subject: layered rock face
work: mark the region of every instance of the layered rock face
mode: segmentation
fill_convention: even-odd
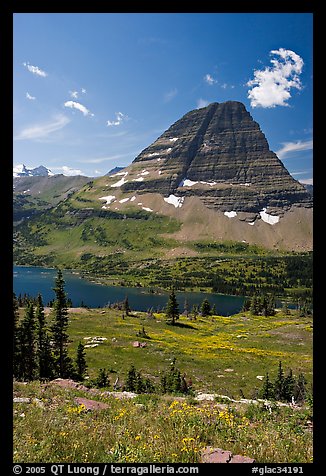
[[[253,119],[242,103],[234,101],[222,103],[213,103],[206,107],[189,112],[175,123],[154,142],[137,156],[130,168],[138,171],[143,167],[144,180],[133,180],[120,186],[125,191],[137,191],[143,193],[157,192],[167,196],[172,194],[179,197],[198,196],[207,207],[224,211],[233,210],[256,213],[268,207],[269,212],[282,213],[293,205],[307,207],[312,207],[312,198],[303,185],[293,179],[275,153],[270,150],[268,143],[258,124]]]

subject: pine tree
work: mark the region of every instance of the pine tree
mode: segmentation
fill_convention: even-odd
[[[21,352],[20,345],[19,334],[18,317],[19,319],[18,312],[18,302],[15,293],[13,293],[13,373],[14,377],[19,378],[20,374],[20,365],[21,359],[20,352]]]
[[[94,383],[96,387],[101,388],[105,388],[110,386],[110,380],[109,382],[108,372],[104,369],[100,368],[98,372],[97,378],[95,379]]]
[[[55,291],[56,298],[53,305],[54,313],[54,321],[51,329],[53,337],[55,362],[56,366],[56,372],[59,377],[64,378],[71,376],[72,368],[72,362],[68,355],[67,347],[68,343],[68,336],[67,332],[68,324],[68,316],[66,298],[66,294],[64,290],[64,286],[65,282],[63,278],[61,270],[59,268],[55,282],[54,293]]]
[[[193,318],[195,321],[198,315],[198,305],[194,304],[192,308],[192,312]]]
[[[282,363],[283,362],[279,361],[278,371],[276,379],[274,383],[274,395],[276,400],[280,401],[284,399],[284,380],[285,380],[284,376],[284,372],[282,367]]]
[[[52,378],[53,374],[53,358],[50,343],[50,339],[46,329],[45,322],[44,307],[41,294],[37,295],[37,302],[35,314],[37,329],[37,340],[38,370],[38,374],[40,379],[48,379]]]
[[[261,392],[261,398],[269,400],[274,398],[274,388],[272,383],[269,378],[269,373],[267,372],[263,382],[263,386]]]
[[[124,301],[123,304],[123,309],[126,315],[127,316],[128,316],[131,310],[129,304],[128,296],[126,296]]]
[[[202,303],[201,308],[201,314],[204,318],[205,317],[209,315],[210,315],[211,311],[211,307],[209,301],[205,298]]]
[[[218,314],[217,313],[216,309],[216,305],[214,303],[211,310],[211,314],[214,315]]]
[[[25,311],[25,315],[21,324],[20,329],[19,335],[20,341],[20,356],[21,360],[20,365],[20,377],[24,380],[31,381],[36,377],[37,371],[36,337],[35,330],[36,330],[34,310],[33,304],[29,303]]]
[[[292,369],[289,369],[289,371],[287,375],[284,380],[284,386],[283,395],[285,401],[290,402],[292,401],[292,397],[294,397],[295,381],[293,374]]]
[[[76,376],[78,380],[83,381],[85,377],[87,370],[85,347],[80,341],[77,348],[76,365],[77,374]]]
[[[175,325],[176,320],[180,319],[179,318],[179,308],[174,290],[173,288],[172,291],[170,295],[169,294],[169,299],[166,308],[166,319],[173,325]]]
[[[133,364],[131,364],[130,368],[128,371],[126,380],[125,387],[127,391],[133,392],[136,390],[137,382],[137,373],[135,368]]]

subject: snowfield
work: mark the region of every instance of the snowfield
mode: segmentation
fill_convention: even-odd
[[[108,196],[100,197],[99,200],[106,200],[106,205],[112,204],[110,203],[114,200],[115,200],[116,197],[111,195]]]
[[[228,211],[224,212],[224,215],[228,217],[228,218],[232,218],[237,216],[237,215],[236,211],[234,211],[226,212]]]
[[[266,210],[268,209],[264,208],[263,209],[260,213],[260,215],[263,221],[271,225],[273,225],[279,222],[280,218],[279,216],[274,216],[267,213],[266,214]]]
[[[172,194],[168,197],[163,199],[165,200],[164,201],[174,206],[176,207],[174,208],[182,207],[183,202],[185,197],[178,197]]]

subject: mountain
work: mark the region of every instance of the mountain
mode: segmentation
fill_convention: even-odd
[[[313,203],[304,186],[291,176],[274,152],[269,149],[268,143],[258,124],[253,119],[241,102],[229,101],[221,104],[213,103],[206,107],[189,112],[169,128],[152,144],[141,152],[133,162],[134,168],[140,166],[147,170],[148,174],[142,184],[133,179],[121,187],[125,191],[159,192],[168,196],[173,194],[183,198],[194,196],[198,196],[207,207],[225,212],[234,210],[238,211],[258,213],[265,207],[280,213],[294,205],[310,207]]]
[[[55,206],[62,201],[66,199],[73,193],[79,190],[82,186],[91,181],[90,177],[76,176],[70,177],[59,174],[54,175],[44,175],[24,176],[14,177],[13,182],[14,195],[13,200],[13,216],[15,222],[27,217],[43,212]]]
[[[106,174],[104,175],[111,175],[116,173],[119,172],[125,168],[126,167],[122,167],[118,166],[116,167],[115,167],[112,169]]]
[[[25,241],[21,241],[27,265],[27,245],[38,229],[45,226],[42,232],[42,245],[37,252],[44,264],[55,248],[54,259],[61,259],[61,263],[78,267],[90,262],[95,262],[98,270],[106,260],[128,259],[136,261],[145,258],[173,258],[181,256],[198,256],[205,250],[212,252],[222,242],[237,242],[244,246],[255,245],[273,250],[310,251],[313,245],[312,236],[313,199],[304,186],[292,177],[274,152],[270,150],[266,137],[242,103],[233,101],[223,103],[213,103],[206,107],[190,111],[172,125],[156,140],[141,152],[130,165],[122,170],[93,180],[83,186],[63,200],[45,216],[39,216],[30,222],[30,230],[21,229]],[[52,236],[54,222],[57,232]]]
[[[51,170],[41,165],[33,169],[28,168],[23,164],[20,165],[18,165],[13,168],[13,177],[18,177],[39,176],[51,176],[56,175],[51,172]]]

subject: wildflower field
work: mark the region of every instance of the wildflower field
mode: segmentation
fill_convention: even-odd
[[[176,357],[178,367],[187,379],[191,379],[195,390],[219,393],[234,398],[241,396],[248,398],[255,398],[262,382],[257,377],[269,372],[272,377],[277,369],[278,363],[281,359],[285,372],[290,366],[295,374],[304,373],[309,386],[312,380],[312,317],[298,317],[295,311],[287,316],[280,311],[271,317],[255,316],[246,311],[230,317],[215,316],[199,317],[195,320],[181,316],[176,326],[167,325],[164,314],[154,314],[150,317],[145,313],[132,313],[122,319],[122,312],[108,309],[92,309],[70,313],[69,334],[71,341],[70,349],[72,357],[76,352],[78,342],[88,343],[87,338],[101,337],[106,339],[97,345],[86,349],[89,377],[94,377],[99,368],[105,368],[111,372],[111,385],[118,377],[122,383],[128,369],[132,363],[146,377],[158,382],[161,374]],[[132,347],[134,341],[144,342],[147,346],[140,348]],[[138,335],[143,326],[149,338],[143,339]]]
[[[275,377],[280,360],[285,372],[291,368],[295,377],[301,372],[306,376],[308,393],[312,393],[312,317],[300,317],[294,310],[288,314],[278,311],[273,317],[254,316],[246,311],[230,317],[213,316],[190,319],[182,315],[175,326],[168,325],[163,314],[132,313],[124,317],[121,311],[109,309],[69,309],[69,352],[74,358],[79,342],[85,343],[89,382],[94,379],[100,369],[106,369],[109,377],[109,391],[117,380],[121,391],[131,364],[155,385],[155,393],[139,395],[132,399],[119,399],[100,392],[91,396],[84,390],[60,387],[49,382],[14,382],[14,397],[30,397],[32,403],[14,403],[14,462],[117,462],[130,463],[163,462],[193,463],[200,462],[202,449],[208,446],[223,448],[233,453],[253,458],[258,462],[303,463],[312,461],[312,400],[298,407],[272,405],[268,410],[263,404],[239,404],[220,399],[200,401],[194,398],[197,392],[216,393],[235,399],[257,397],[263,383],[263,376],[268,372],[271,379]],[[188,396],[159,394],[160,377],[169,367],[175,358],[177,366],[188,382],[192,380],[192,392]],[[91,398],[108,405],[105,409],[90,411],[76,401],[77,397]],[[47,324],[51,325],[51,314],[47,314]],[[135,347],[135,341],[147,344]]]
[[[16,395],[38,398],[43,403],[19,403],[14,405],[14,462],[116,462],[129,463],[164,462],[193,463],[200,462],[201,450],[209,445],[226,449],[236,454],[253,457],[258,462],[312,462],[311,408],[295,409],[284,407],[273,407],[271,413],[262,406],[256,405],[235,406],[213,402],[200,403],[191,398],[151,395],[142,395],[130,400],[120,400],[112,397],[96,396],[97,399],[108,404],[108,408],[100,411],[87,412],[84,405],[78,405],[75,400],[76,396],[86,396],[82,391],[59,388],[52,384],[41,385],[38,381],[25,385],[15,382],[14,389]]]

